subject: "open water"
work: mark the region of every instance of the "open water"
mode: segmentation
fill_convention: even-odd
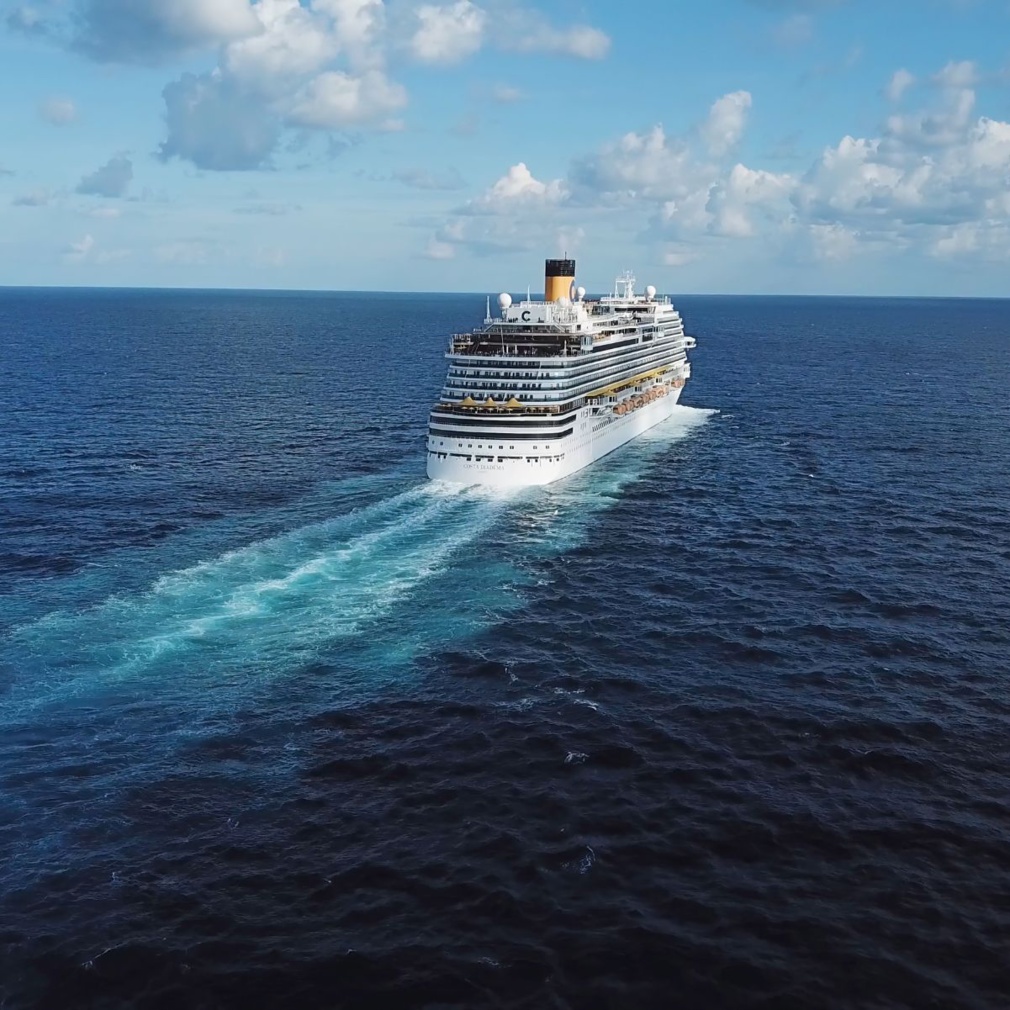
[[[547,489],[500,494],[428,484],[422,474],[426,412],[444,377],[443,336],[482,317],[482,297],[1,290],[0,302],[0,1006],[5,1010],[415,1008],[1006,1009],[1010,992],[1010,302],[682,298],[696,370],[674,419],[580,475]]]

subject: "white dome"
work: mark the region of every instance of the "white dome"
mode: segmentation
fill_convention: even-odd
[[[652,285],[648,285],[646,288],[646,294],[649,299],[653,299],[656,295],[656,288]]]
[[[585,287],[579,286],[576,291],[577,296],[580,301],[585,297],[586,291]]]
[[[512,299],[509,293],[503,292],[498,297],[498,304],[503,311],[509,308],[512,303]]]
[[[557,304],[562,307],[567,307],[571,304],[571,300],[567,297],[563,296],[557,299]]]

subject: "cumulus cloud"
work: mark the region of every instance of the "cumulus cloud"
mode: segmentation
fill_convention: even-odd
[[[548,244],[559,228],[619,209],[624,222],[639,220],[643,237],[656,244],[657,256],[670,266],[681,266],[703,254],[705,243],[760,242],[774,248],[801,240],[811,258],[836,263],[867,249],[875,252],[917,250],[938,258],[1010,256],[1010,123],[978,114],[974,86],[980,75],[972,63],[950,63],[930,79],[933,87],[923,90],[927,106],[887,118],[876,136],[845,136],[825,148],[804,173],[781,173],[744,164],[732,155],[745,131],[752,96],[738,91],[715,100],[704,123],[681,136],[669,136],[660,125],[626,134],[574,159],[565,177],[548,182],[537,179],[523,162],[514,165],[481,195],[455,211],[432,236],[430,249],[469,249]],[[905,91],[909,83],[899,76],[898,90]]]
[[[52,97],[39,104],[38,108],[39,117],[55,126],[61,126],[69,124],[76,120],[78,112],[75,104],[72,100],[65,98]]]
[[[531,249],[542,242],[545,229],[552,228],[552,212],[565,205],[570,195],[567,185],[560,179],[545,182],[536,178],[524,162],[518,162],[481,194],[460,207],[429,239],[424,255],[433,259],[450,259],[461,249],[478,256],[497,255],[522,249]]]
[[[752,236],[757,233],[753,217],[755,212],[780,219],[787,211],[789,197],[796,183],[790,175],[752,169],[737,163],[725,179],[718,181],[711,189],[706,209],[710,216],[709,230],[718,235],[740,238]]]
[[[1010,177],[1010,123],[977,115],[973,88],[977,73],[970,64],[950,64],[933,79],[939,88],[936,105],[903,117],[890,117],[879,138],[846,137],[824,151],[803,179],[793,198],[798,211],[815,225],[835,230],[821,232],[836,241],[842,227],[852,236],[845,242],[885,242],[897,246],[912,244],[942,257],[976,254],[990,256],[999,248],[1004,256],[1010,252],[1010,200],[1006,183]]]
[[[513,51],[600,58],[609,48],[608,36],[588,25],[555,28],[542,14],[511,0],[288,0],[53,0],[44,19],[34,6],[19,6],[7,19],[21,31],[42,31],[88,57],[104,62],[158,64],[216,50],[218,64],[208,72],[186,72],[163,88],[167,134],[159,152],[162,159],[181,158],[207,170],[242,170],[271,167],[286,131],[313,131],[397,129],[403,125],[394,115],[408,104],[407,91],[390,72],[405,57],[430,66],[451,65],[469,57],[488,44]],[[42,113],[52,122],[68,122],[72,106],[49,105]],[[492,93],[496,101],[514,101],[520,97],[518,90],[501,88]]]
[[[822,261],[839,261],[847,259],[856,253],[858,242],[857,234],[852,230],[837,222],[829,224],[815,224],[808,226],[815,257]]]
[[[281,126],[277,118],[254,97],[245,93],[219,73],[196,75],[190,73],[167,85],[163,91],[166,108],[167,137],[160,149],[160,158],[165,161],[175,157],[190,161],[199,168],[210,170],[247,170],[259,168],[268,160],[280,136]]]
[[[943,88],[965,89],[974,87],[978,82],[979,76],[975,64],[971,61],[950,61],[932,79]]]
[[[888,84],[885,92],[888,99],[893,102],[899,102],[906,92],[915,82],[915,76],[905,69],[902,68],[895,71]]]
[[[535,178],[525,163],[520,162],[508,169],[506,174],[493,183],[483,194],[462,208],[463,213],[501,213],[506,209],[524,205],[528,207],[555,204],[566,198],[567,188],[560,178],[549,182],[543,182]]]
[[[658,124],[646,133],[628,132],[617,141],[604,145],[599,152],[577,159],[570,174],[579,190],[585,193],[587,202],[603,197],[634,198],[643,197],[648,200],[672,199],[684,195],[685,185],[691,186],[695,180],[696,169],[689,146],[683,138],[668,138],[662,126]]]
[[[82,239],[77,242],[70,243],[64,250],[64,256],[68,261],[75,262],[81,262],[89,258],[95,247],[95,241],[91,234],[86,234]]]
[[[734,147],[741,138],[746,124],[747,116],[752,105],[752,95],[746,91],[736,91],[720,98],[711,107],[708,118],[701,128],[701,134],[711,153],[716,156],[724,154]]]
[[[609,52],[611,44],[610,38],[602,31],[592,26],[580,25],[569,27],[555,27],[543,22],[539,16],[514,18],[504,24],[507,29],[500,38],[500,46],[506,50],[524,53],[542,53],[569,56],[582,59],[597,60],[603,59]]]
[[[359,78],[340,71],[330,71],[317,76],[298,94],[287,118],[291,124],[309,128],[331,129],[355,125],[377,124],[382,128],[396,128],[398,123],[385,117],[407,105],[407,93],[403,86],[391,81],[380,71],[368,71]]]
[[[238,40],[227,46],[223,55],[223,67],[232,76],[252,89],[272,93],[283,90],[285,82],[316,72],[337,56],[341,41],[329,22],[295,0],[259,0],[253,7],[261,27],[257,33]]]
[[[115,156],[94,172],[83,177],[76,188],[76,192],[81,194],[117,198],[125,196],[133,177],[133,168],[131,160],[124,155],[120,154]]]
[[[215,47],[260,32],[262,24],[247,0],[83,0],[75,21],[77,28],[73,46],[87,55],[102,62],[159,62],[196,50]]]
[[[481,48],[487,17],[486,13],[469,0],[456,0],[456,2],[443,6],[424,4],[416,12],[418,26],[411,39],[410,45],[414,57],[422,63],[449,65],[460,62],[477,52]]]
[[[160,152],[163,159],[179,157],[207,170],[249,170],[268,166],[286,127],[325,131],[348,126],[395,127],[387,115],[406,104],[406,90],[385,76],[377,40],[385,9],[381,0],[316,0],[304,6],[296,0],[256,0],[251,8],[258,30],[228,42],[222,49],[219,68],[204,75],[186,74],[164,88],[168,134]],[[361,69],[359,73],[330,69],[336,61]]]

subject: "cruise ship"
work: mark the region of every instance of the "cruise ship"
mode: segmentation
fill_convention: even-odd
[[[575,286],[575,260],[547,259],[544,300],[514,300],[505,292],[498,297],[499,316],[493,318],[489,301],[484,325],[465,334],[452,335],[446,356],[450,365],[440,400],[431,410],[427,441],[427,474],[432,480],[513,487],[548,484],[580,470],[669,417],[691,372],[686,352],[695,346],[694,338],[686,335],[678,310],[651,285],[639,296],[630,273],[618,278],[611,295],[587,300],[585,288]]]

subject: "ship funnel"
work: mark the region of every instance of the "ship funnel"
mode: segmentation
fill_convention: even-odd
[[[575,276],[575,261],[570,259],[547,259],[545,273],[545,302],[555,302],[562,298],[569,298]]]

